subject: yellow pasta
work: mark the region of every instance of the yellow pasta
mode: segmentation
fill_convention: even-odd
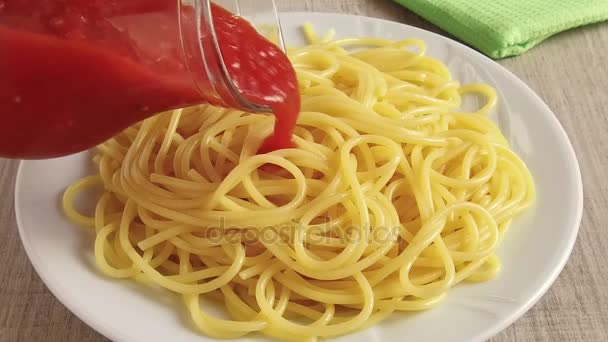
[[[332,40],[332,33],[320,38],[309,25],[304,27],[311,44],[288,52],[297,72],[302,98],[302,109],[294,136],[296,147],[261,155],[255,153],[273,128],[273,116],[205,106],[193,107],[160,114],[131,127],[99,147],[95,158],[99,173],[75,183],[66,190],[63,203],[66,215],[76,223],[96,229],[94,252],[99,269],[109,277],[132,279],[179,294],[200,332],[216,338],[234,338],[257,332],[282,340],[309,341],[352,333],[378,323],[395,312],[427,310],[440,303],[451,288],[463,281],[483,282],[497,275],[501,264],[495,253],[505,231],[517,215],[532,204],[536,195],[531,175],[522,161],[510,148],[497,126],[487,116],[497,102],[495,91],[485,84],[460,85],[441,62],[425,55],[425,44],[418,40],[350,39]],[[72,203],[76,193],[101,184],[105,188],[92,218],[78,213]],[[463,94],[476,94],[485,98],[487,103],[474,113],[460,110]],[[212,317],[199,302],[204,296],[219,302],[231,319]]]

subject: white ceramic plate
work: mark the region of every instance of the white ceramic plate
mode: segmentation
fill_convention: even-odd
[[[427,41],[429,54],[448,64],[456,78],[464,82],[481,81],[495,85],[504,100],[493,115],[517,151],[532,171],[538,191],[537,205],[514,223],[498,252],[504,264],[500,275],[494,280],[481,284],[457,286],[439,308],[425,312],[408,315],[395,314],[387,321],[362,333],[338,339],[344,341],[482,341],[499,332],[520,317],[546,292],[566,263],[575,241],[581,217],[583,203],[581,177],[577,160],[567,136],[554,115],[538,96],[521,81],[496,63],[467,47],[438,35],[401,24],[369,18],[344,15],[309,13],[286,13],[282,18],[287,42],[292,45],[305,44],[298,28],[304,21],[311,21],[320,32],[333,28],[343,37],[372,36],[397,39],[416,37]],[[67,221],[60,210],[59,201],[62,192],[69,183],[91,172],[89,154],[83,153],[65,158],[42,161],[26,161],[21,164],[17,179],[15,197],[17,221],[23,243],[32,263],[47,286],[66,307],[97,331],[117,342],[192,341],[209,341],[192,330],[177,296],[158,293],[129,282],[106,279],[96,271],[92,256],[92,236]],[[256,337],[242,340],[253,341]]]

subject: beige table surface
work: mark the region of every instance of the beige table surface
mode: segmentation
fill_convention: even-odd
[[[555,112],[571,139],[581,164],[585,193],[585,207],[580,234],[569,263],[549,292],[523,317],[491,341],[544,341],[559,342],[608,341],[608,183],[606,179],[608,164],[608,24],[598,24],[558,35],[520,57],[503,60],[499,62],[531,86]],[[34,271],[27,258],[18,236],[14,215],[13,191],[17,162],[0,160],[0,342],[27,341],[71,342],[108,341],[72,314],[49,292]],[[390,19],[444,34],[411,13],[387,0],[278,0],[281,10],[340,12]]]

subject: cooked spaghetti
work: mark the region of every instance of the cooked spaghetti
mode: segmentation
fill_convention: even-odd
[[[133,279],[180,294],[194,323],[205,335],[221,338],[234,338],[255,332],[290,341],[308,341],[351,333],[376,324],[395,312],[425,310],[439,303],[454,285],[464,281],[483,281],[493,278],[501,267],[495,251],[514,217],[533,203],[535,194],[531,175],[488,115],[497,101],[495,90],[484,84],[459,85],[442,63],[425,55],[425,44],[420,40],[346,39],[318,38],[309,26],[304,27],[311,44],[288,52],[297,72],[302,98],[302,110],[293,139],[296,147],[265,154],[255,153],[273,128],[273,116],[203,106],[162,113],[128,129],[99,147],[94,159],[99,173],[77,182],[66,190],[63,203],[66,215],[78,224],[96,228],[94,251],[98,267],[108,277]],[[105,189],[91,218],[77,212],[72,203],[77,192],[100,185]],[[464,94],[483,96],[486,104],[473,113],[460,109]],[[212,317],[200,300],[205,297],[219,301],[230,318]]]

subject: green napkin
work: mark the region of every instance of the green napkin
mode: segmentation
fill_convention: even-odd
[[[528,50],[552,35],[571,28],[601,21],[608,19],[608,0],[394,0],[424,18],[489,56],[495,58],[501,58],[520,54]]]

